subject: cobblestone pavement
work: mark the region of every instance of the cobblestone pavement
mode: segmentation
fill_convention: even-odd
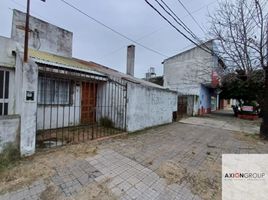
[[[222,153],[268,153],[268,144],[262,142],[240,133],[213,127],[179,123],[174,123],[167,125],[153,128],[130,135],[126,138],[107,140],[99,142],[97,155],[81,160],[75,160],[67,165],[63,168],[55,168],[55,174],[50,179],[57,187],[63,197],[71,197],[76,195],[82,189],[94,183],[100,183],[106,180],[108,189],[121,200],[145,200],[149,199],[170,200],[176,199],[187,200],[212,199],[222,199],[218,196],[207,195],[214,192],[217,181],[220,182],[221,172],[221,157]],[[4,200],[41,199],[40,195],[47,187],[44,180],[38,180],[29,186],[0,196],[0,200]],[[184,169],[185,176],[183,181],[168,181],[161,171],[163,164],[172,162]],[[200,189],[195,187],[205,185],[196,179],[196,174],[203,174],[208,179],[214,178],[211,183]]]

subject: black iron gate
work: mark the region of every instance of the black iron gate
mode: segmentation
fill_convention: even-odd
[[[70,143],[76,143],[121,133],[125,131],[126,127],[126,110],[127,88],[126,84],[123,80],[112,78],[106,76],[58,67],[39,64],[38,92],[37,113],[37,147],[51,147],[69,144]]]

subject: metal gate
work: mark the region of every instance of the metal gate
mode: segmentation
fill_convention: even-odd
[[[126,112],[127,86],[124,80],[112,78],[105,76],[52,66],[42,64],[38,64],[39,68],[37,107],[37,135],[36,139],[37,147],[51,147],[69,144],[70,143],[76,143],[121,133],[126,130]]]

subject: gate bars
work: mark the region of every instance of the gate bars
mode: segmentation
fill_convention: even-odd
[[[126,130],[127,83],[123,80],[96,74],[89,73],[42,64],[38,64],[39,68],[37,107],[37,132],[36,141],[37,147],[51,147],[65,145],[71,143],[76,143],[121,133]]]

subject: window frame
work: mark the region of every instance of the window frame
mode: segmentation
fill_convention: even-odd
[[[10,70],[8,70],[4,68],[3,69],[1,65],[0,67],[0,72],[3,72],[3,76],[2,85],[0,85],[1,89],[0,104],[0,116],[4,116],[9,115],[9,111],[10,95]],[[8,81],[7,79],[8,76]]]
[[[68,106],[72,105],[72,85],[73,85],[71,81],[67,79],[52,77],[39,76],[38,79],[38,91],[37,104],[40,105],[62,106]],[[59,90],[63,88],[65,93],[67,91],[66,97],[63,99],[59,99],[63,96]],[[45,92],[44,88],[45,86],[46,90]],[[44,95],[45,95],[47,99],[45,99]],[[43,86],[41,85],[42,83],[43,81]],[[49,92],[49,95],[46,93]],[[64,84],[68,84],[64,86]]]

